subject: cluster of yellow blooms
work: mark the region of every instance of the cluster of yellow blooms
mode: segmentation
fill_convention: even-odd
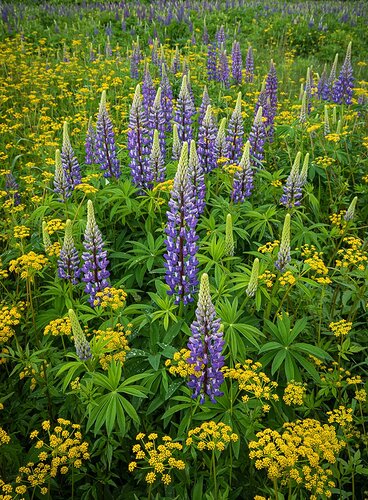
[[[21,225],[19,226],[14,226],[14,237],[17,239],[22,239],[26,238],[30,236],[30,228],[26,227],[28,226]]]
[[[258,277],[258,281],[261,282],[263,281],[267,288],[271,288],[273,286],[275,278],[276,278],[276,274],[272,273],[271,271],[265,270],[264,273],[260,274]]]
[[[351,331],[352,327],[352,322],[349,322],[343,319],[337,322],[330,322],[329,327],[336,337],[343,337],[347,335]]]
[[[47,222],[46,229],[49,235],[51,235],[58,231],[63,231],[65,228],[65,223],[60,219],[59,219],[55,218],[57,219],[52,219]]]
[[[173,442],[171,436],[163,436],[160,444],[158,441],[158,434],[152,433],[147,436],[147,441],[144,440],[146,436],[144,433],[140,433],[136,436],[136,440],[142,443],[133,445],[132,451],[135,455],[135,461],[130,462],[128,469],[131,473],[138,468],[149,470],[145,477],[145,481],[149,484],[153,484],[156,480],[158,476],[164,485],[171,484],[172,478],[170,473],[172,469],[185,470],[185,463],[182,459],[177,457],[178,452],[182,452],[183,446],[179,443]],[[139,465],[137,461],[141,461]]]
[[[55,427],[51,430],[51,425],[49,421],[44,421],[42,424],[43,431],[47,431],[47,437],[36,442],[35,447],[38,451],[38,463],[28,462],[27,465],[19,468],[19,472],[15,480],[15,486],[0,481],[0,487],[6,495],[0,496],[1,500],[10,500],[15,497],[11,494],[24,495],[29,490],[34,492],[34,488],[39,488],[41,494],[45,496],[48,492],[47,483],[59,473],[63,475],[67,474],[71,467],[78,468],[82,466],[83,460],[87,460],[91,457],[88,452],[88,443],[82,441],[82,437],[79,424],[73,424],[68,420],[59,418]],[[32,439],[39,438],[39,430],[31,431],[30,438]]]
[[[365,270],[368,259],[367,252],[360,250],[364,243],[359,238],[351,237],[345,237],[343,240],[349,248],[338,250],[339,259],[336,259],[336,267],[345,268],[349,268],[351,271],[355,268],[361,271]]]
[[[55,256],[59,257],[61,249],[61,246],[59,242],[54,242],[54,243],[50,245],[47,249],[45,249],[47,255],[51,256]]]
[[[292,405],[301,406],[303,403],[303,398],[306,392],[306,388],[303,383],[292,381],[288,383],[284,391],[283,399],[286,405],[290,406]]]
[[[324,252],[318,252],[315,246],[306,244],[301,249],[301,256],[305,258],[304,262],[316,273],[310,277],[313,279],[313,280],[321,284],[329,284],[332,282],[328,276],[328,268],[324,263],[322,257]]]
[[[19,302],[18,304],[10,307],[6,305],[1,305],[0,314],[0,343],[4,343],[9,341],[9,339],[15,334],[13,327],[19,324],[21,316],[21,312],[24,308],[24,302]]]
[[[127,337],[131,334],[131,329],[125,330],[123,325],[118,323],[114,328],[108,328],[105,330],[96,330],[94,333],[96,340],[102,339],[104,342],[104,347],[105,353],[101,355],[99,361],[103,369],[107,370],[112,360],[124,364],[127,353],[130,349],[128,345],[128,341]],[[130,323],[128,327],[129,329],[132,325]]]
[[[94,302],[94,306],[99,306],[103,308],[109,308],[115,311],[116,310],[122,308],[125,304],[126,299],[127,295],[123,289],[117,289],[113,287],[107,287],[102,290],[96,293],[96,298]]]
[[[315,158],[314,162],[319,166],[323,168],[327,168],[331,166],[335,161],[333,158],[326,156],[322,156],[324,157],[319,157]]]
[[[239,165],[237,164],[224,164],[222,167],[223,171],[231,175],[236,174],[234,173],[242,170],[242,167]]]
[[[212,450],[224,451],[230,442],[238,442],[239,436],[235,433],[233,433],[232,428],[222,422],[217,423],[213,421],[203,422],[202,425],[193,429],[189,430],[186,442],[186,446],[192,446],[201,451],[207,450],[214,451]]]
[[[81,191],[85,194],[94,194],[98,192],[98,188],[95,187],[90,184],[86,183],[81,183],[77,185],[76,184],[75,189]]]
[[[5,445],[3,444],[8,444],[10,441],[10,437],[2,427],[0,427],[0,446]]]
[[[173,188],[174,180],[172,179],[170,179],[168,180],[157,184],[153,187],[152,192],[171,192]]]
[[[251,399],[255,399],[269,401],[271,400],[276,401],[280,398],[274,391],[278,386],[277,382],[271,381],[267,375],[260,370],[263,365],[259,362],[254,362],[250,359],[247,359],[243,365],[237,363],[234,368],[223,367],[222,370],[224,378],[229,378],[238,382],[239,390],[247,393],[241,397],[244,403],[246,403]],[[271,407],[267,404],[263,404],[262,410],[267,413]]]
[[[18,258],[10,261],[9,270],[10,271],[20,275],[22,279],[30,279],[32,282],[37,271],[41,271],[48,262],[48,258],[41,254],[37,254],[31,250],[29,253],[25,254]]]
[[[325,466],[335,463],[337,456],[346,443],[338,439],[334,426],[324,425],[312,418],[284,424],[282,433],[273,430],[268,428],[256,434],[257,440],[249,442],[250,458],[255,460],[256,469],[266,469],[269,478],[274,481],[281,480],[281,484],[294,484],[302,486],[310,493],[309,499],[316,500],[320,496],[331,497],[331,490],[335,485],[331,478],[333,472]]]
[[[296,283],[296,279],[290,271],[286,271],[277,279],[282,287],[289,285],[291,286],[295,284]]]
[[[184,348],[179,351],[174,353],[172,360],[168,359],[165,362],[165,366],[167,367],[170,374],[179,376],[185,378],[196,373],[200,376],[200,372],[195,372],[193,364],[189,364],[187,361],[190,356],[190,350],[185,348]]]
[[[50,335],[54,336],[65,335],[69,336],[72,333],[71,324],[69,317],[64,317],[66,318],[61,318],[50,321],[50,323],[45,327],[44,331],[44,335]]]
[[[328,422],[331,423],[337,423],[339,426],[344,427],[348,426],[349,424],[353,422],[353,409],[351,408],[346,408],[345,406],[341,405],[340,404],[339,408],[327,412],[327,415],[329,415]]]
[[[279,240],[275,240],[272,242],[266,242],[262,247],[261,245],[258,249],[259,252],[264,253],[272,253],[274,249],[278,247],[280,245],[280,241]]]

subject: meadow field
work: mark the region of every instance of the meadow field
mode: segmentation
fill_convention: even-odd
[[[367,353],[368,267],[368,4],[364,1],[195,0],[171,1],[4,1],[0,3],[0,500],[125,500],[280,500],[368,500],[368,357]]]

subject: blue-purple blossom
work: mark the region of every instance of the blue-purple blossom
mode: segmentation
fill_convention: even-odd
[[[250,146],[251,164],[256,167],[262,167],[261,163],[264,158],[264,147],[266,135],[265,123],[263,119],[263,108],[259,107],[258,111],[253,123],[249,137]]]
[[[181,150],[181,142],[179,138],[178,132],[178,128],[176,123],[174,123],[173,128],[173,136],[172,155],[172,160],[178,160],[180,156]]]
[[[217,129],[214,118],[212,112],[210,104],[207,108],[205,116],[199,128],[198,137],[198,154],[200,163],[202,168],[205,173],[212,171],[213,169],[217,167],[216,146]]]
[[[98,298],[96,303],[96,293],[101,291],[110,285],[108,279],[110,274],[107,269],[109,262],[107,259],[107,252],[104,248],[103,238],[95,219],[93,204],[91,200],[87,201],[87,223],[84,235],[84,244],[85,251],[82,255],[83,262],[82,270],[83,276],[82,281],[86,282],[85,293],[89,294],[89,302],[92,307],[98,304]]]
[[[185,74],[183,77],[181,88],[177,102],[174,121],[177,125],[178,129],[178,134],[180,141],[184,142],[191,141],[193,134],[193,118],[196,111],[188,89],[187,82],[187,77]]]
[[[199,128],[201,125],[207,110],[207,108],[211,103],[210,98],[208,92],[207,86],[205,86],[203,92],[202,96],[202,100],[199,109],[198,124]]]
[[[17,206],[21,203],[21,199],[19,191],[19,187],[17,182],[12,172],[9,172],[6,176],[5,187],[6,193],[7,191],[7,196],[9,199],[13,199],[13,206]]]
[[[228,129],[226,139],[226,148],[225,155],[228,160],[230,164],[237,164],[240,159],[242,152],[244,130],[242,114],[241,107],[241,93],[239,91],[235,108],[229,121]]]
[[[221,159],[226,158],[227,151],[226,132],[226,118],[224,117],[221,121],[218,130],[215,143],[215,152],[216,164],[218,164],[219,163]]]
[[[165,118],[164,113],[162,108],[161,91],[160,86],[156,95],[155,100],[149,111],[149,116],[148,120],[149,132],[151,139],[151,145],[153,141],[153,136],[156,129],[159,135],[159,139],[162,158],[165,158],[165,153],[166,149],[165,142]]]
[[[149,69],[148,65],[146,65],[142,86],[143,104],[144,109],[148,117],[149,112],[155,100],[156,92],[151,75]]]
[[[298,152],[289,175],[285,184],[283,188],[283,194],[280,200],[280,204],[281,204],[287,208],[291,208],[295,207],[300,206],[301,202],[302,192],[302,186],[299,171],[301,156],[301,152]]]
[[[242,56],[239,42],[235,41],[232,48],[232,76],[235,83],[239,85],[242,83],[242,69],[243,65],[242,60]]]
[[[266,79],[265,91],[266,89],[267,100],[269,100],[269,106],[267,106],[267,112],[265,115],[266,120],[266,124],[267,136],[270,142],[272,142],[274,133],[274,122],[277,111],[278,95],[277,97],[278,86],[278,82],[276,70],[275,65],[271,59],[270,69]]]
[[[73,284],[77,284],[81,273],[80,264],[80,260],[79,255],[74,243],[72,232],[72,222],[69,218],[66,223],[65,229],[65,233],[63,245],[61,249],[60,254],[58,261],[58,277],[67,280]]]
[[[167,75],[165,65],[162,65],[162,76],[160,85],[161,89],[161,104],[165,119],[165,131],[169,133],[172,129],[173,107],[172,101],[173,95],[171,85]]]
[[[168,295],[174,295],[176,304],[181,303],[186,304],[193,301],[193,295],[198,284],[197,274],[198,272],[198,262],[196,255],[198,248],[196,242],[198,238],[195,231],[198,215],[193,194],[193,187],[189,176],[188,163],[188,143],[184,142],[182,148],[177,171],[174,180],[174,185],[172,190],[167,213],[168,220],[165,232],[167,236],[165,241],[166,247],[166,253],[164,253],[166,273],[165,279],[170,288]]]
[[[61,157],[62,165],[64,173],[66,180],[71,187],[72,190],[77,185],[81,183],[81,173],[79,164],[71,144],[68,131],[68,126],[67,122],[64,122],[63,129],[63,140],[61,152]]]
[[[224,345],[223,332],[219,330],[221,325],[220,319],[216,318],[216,312],[210,296],[208,274],[202,273],[199,294],[196,312],[196,317],[191,326],[192,335],[189,340],[187,346],[190,351],[190,355],[186,362],[194,366],[195,374],[190,375],[188,387],[193,390],[192,399],[200,398],[200,403],[204,404],[207,395],[212,403],[216,403],[216,398],[224,394],[219,390],[224,380],[221,369],[224,365],[224,359],[222,352]]]
[[[131,78],[136,79],[140,78],[139,77],[138,68],[142,57],[139,44],[139,40],[137,40],[137,43],[133,43],[133,48],[132,53],[130,59],[130,74]]]
[[[215,36],[217,43],[218,48],[225,44],[226,38],[224,27],[222,24],[221,26],[217,31]]]
[[[152,148],[149,160],[149,165],[150,169],[153,174],[153,182],[163,182],[165,178],[165,168],[164,159],[160,145],[159,134],[158,130],[154,130]]]
[[[171,68],[171,72],[174,74],[178,73],[180,69],[180,54],[179,49],[177,44],[176,46],[175,53],[172,61]]]
[[[131,160],[130,163],[131,174],[134,185],[141,189],[151,189],[153,186],[152,182],[153,178],[152,170],[150,170],[148,156],[150,152],[150,140],[146,115],[143,108],[142,101],[142,97],[139,84],[137,85],[130,112],[129,126],[128,131],[128,149]]]
[[[205,199],[206,189],[204,177],[205,172],[199,160],[196,148],[195,141],[191,140],[190,149],[188,169],[190,181],[192,185],[193,189],[193,199],[199,216],[203,213],[205,206]]]
[[[209,81],[212,80],[216,80],[217,78],[217,49],[215,44],[213,43],[212,43],[208,45],[207,58],[207,76]]]
[[[94,127],[93,126],[92,121],[92,117],[89,118],[85,142],[85,163],[89,165],[89,164],[93,164],[96,163],[95,153],[96,145],[96,132]]]
[[[226,51],[223,46],[221,46],[219,54],[217,77],[218,81],[222,83],[226,89],[230,87],[230,72],[228,63],[228,59]]]
[[[246,198],[250,196],[254,187],[254,171],[251,164],[250,157],[250,144],[249,139],[245,145],[242,157],[239,165],[242,169],[240,171],[236,171],[234,175],[233,185],[232,198],[235,203],[239,203],[243,202]]]
[[[248,49],[246,57],[246,74],[245,79],[247,83],[252,83],[254,80],[254,63],[253,50],[251,46]]]
[[[353,70],[351,62],[351,41],[348,46],[345,59],[338,77],[333,86],[332,97],[334,102],[338,104],[344,103],[348,105],[352,104],[353,87],[354,83]]]
[[[104,173],[105,178],[115,177],[117,180],[121,175],[121,170],[119,161],[117,157],[117,153],[113,125],[106,107],[106,92],[105,89],[102,93],[96,127],[95,146],[96,163],[99,164],[100,168]]]

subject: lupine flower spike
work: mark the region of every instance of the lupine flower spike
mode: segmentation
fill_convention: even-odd
[[[280,204],[281,204],[287,208],[291,208],[299,206],[301,204],[300,200],[302,196],[302,192],[301,179],[299,174],[299,170],[301,158],[301,152],[298,152],[287,180],[283,189],[283,194],[280,200]]]
[[[95,147],[96,137],[96,132],[93,126],[92,121],[92,117],[89,118],[85,143],[85,163],[88,164],[92,164],[96,162],[95,154],[95,150],[96,146]]]
[[[276,69],[274,64],[271,59],[270,69],[266,79],[266,84],[265,88],[267,96],[267,100],[269,100],[269,105],[267,111],[267,121],[266,123],[268,140],[273,141],[274,127],[274,122],[277,111],[278,98],[277,94],[278,90],[278,82]]]
[[[241,105],[241,92],[239,92],[238,95],[235,108],[230,119],[228,129],[228,133],[226,139],[226,156],[231,164],[237,164],[241,156],[243,140],[244,131],[242,114]]]
[[[250,143],[248,140],[245,145],[242,157],[239,165],[242,169],[240,171],[236,171],[234,175],[232,198],[235,203],[243,202],[245,198],[250,196],[254,187],[253,183],[254,173],[251,163],[250,156]]]
[[[190,356],[187,360],[188,363],[194,365],[195,374],[191,375],[188,383],[188,387],[193,390],[192,399],[199,397],[201,405],[205,402],[206,396],[209,397],[212,403],[217,403],[215,398],[223,395],[220,389],[224,379],[221,369],[224,365],[224,358],[222,354],[224,343],[223,334],[220,330],[220,319],[216,319],[216,312],[210,295],[208,274],[202,273],[198,300],[196,312],[196,319],[191,326],[192,335],[188,342],[188,348],[190,351]]]
[[[245,78],[247,83],[252,83],[254,80],[254,64],[253,51],[251,45],[248,49],[246,59],[246,76]]]
[[[329,120],[328,109],[326,105],[324,107],[324,134],[325,136],[329,134],[330,132],[330,124]]]
[[[326,92],[327,96],[328,96],[326,100],[333,101],[333,89],[336,78],[337,65],[338,61],[338,54],[336,54],[334,60],[327,83],[327,88]]]
[[[217,128],[215,124],[215,120],[212,113],[212,109],[210,105],[207,108],[205,116],[199,128],[198,137],[198,150],[199,160],[203,169],[206,174],[212,170],[217,167],[216,154],[216,146]]]
[[[96,293],[109,286],[108,279],[110,274],[107,268],[109,262],[107,259],[107,251],[103,249],[104,245],[101,232],[99,229],[95,219],[93,204],[91,200],[88,200],[87,205],[87,224],[84,236],[84,244],[85,252],[81,255],[84,262],[82,269],[83,276],[82,280],[86,283],[85,293],[89,294],[89,302],[93,308],[95,305]]]
[[[299,180],[300,186],[302,187],[306,184],[308,175],[309,159],[309,153],[307,153],[304,159],[303,165],[300,173]]]
[[[349,221],[353,220],[355,213],[356,206],[358,198],[356,195],[352,201],[349,206],[344,216],[345,221]]]
[[[55,155],[55,164],[54,187],[54,192],[60,195],[60,201],[66,202],[64,201],[71,196],[72,192],[72,186],[67,182],[62,164],[61,155],[60,150],[56,150]]]
[[[150,169],[153,173],[153,182],[163,182],[165,178],[165,168],[164,161],[162,153],[160,146],[159,138],[159,134],[158,130],[155,130],[154,133],[152,148],[150,157],[149,161]]]
[[[105,178],[115,177],[117,180],[121,175],[120,164],[117,155],[113,125],[106,107],[106,91],[104,90],[101,96],[99,111],[97,119],[95,147],[96,161],[100,166],[100,168],[104,173]]]
[[[64,239],[63,246],[60,252],[60,256],[58,262],[58,277],[69,281],[73,284],[77,284],[81,273],[80,264],[80,260],[78,252],[75,246],[73,237],[72,232],[72,222],[69,218],[66,223],[65,230],[65,234]]]
[[[21,202],[21,197],[19,191],[19,186],[12,172],[10,172],[6,175],[5,188],[6,192],[8,193],[7,197],[13,201],[14,206],[18,206]]]
[[[165,131],[169,133],[172,129],[172,123],[171,123],[173,116],[173,106],[172,101],[173,97],[171,85],[167,75],[165,66],[163,63],[162,68],[162,76],[160,84],[161,90],[161,103],[165,119]]]
[[[204,178],[204,170],[201,164],[197,154],[196,145],[194,140],[192,140],[190,145],[189,164],[189,176],[193,189],[193,194],[194,202],[196,206],[198,212],[198,216],[202,214],[204,210],[205,206],[205,198],[206,188]]]
[[[248,286],[246,290],[246,295],[249,297],[253,297],[255,294],[258,286],[259,268],[259,259],[255,257],[252,268],[250,279]]]
[[[63,140],[61,152],[61,159],[65,177],[72,190],[77,185],[81,183],[81,176],[80,167],[77,159],[72,148],[69,136],[68,129],[68,123],[64,121],[63,130]]]
[[[235,247],[234,243],[233,230],[232,216],[231,214],[227,214],[225,230],[225,251],[224,249],[225,256],[233,256],[234,254]]]
[[[229,88],[230,86],[230,71],[229,69],[227,53],[223,46],[221,46],[219,54],[219,63],[217,75],[219,81],[223,84],[225,88]]]
[[[47,225],[46,221],[43,221],[42,224],[42,232],[43,246],[46,253],[47,253],[48,250],[52,245],[51,241],[50,236],[47,229]]]
[[[182,302],[184,305],[193,301],[193,295],[198,284],[197,275],[198,262],[196,256],[198,248],[196,242],[198,238],[195,231],[196,223],[197,225],[198,214],[193,194],[193,187],[190,180],[188,169],[188,145],[185,141],[183,144],[169,204],[169,211],[167,212],[168,222],[165,230],[167,237],[165,241],[167,251],[164,255],[165,261],[166,275],[165,279],[170,288],[168,295],[174,295],[176,304]]]
[[[282,232],[281,242],[279,250],[278,255],[277,261],[275,262],[275,266],[282,274],[285,270],[287,265],[291,260],[290,249],[290,234],[291,218],[290,214],[286,214]]]
[[[350,42],[347,49],[346,56],[339,75],[333,86],[332,97],[334,102],[338,104],[344,103],[348,105],[352,104],[353,86],[354,82],[352,65],[351,62],[351,42]]]
[[[262,163],[261,163],[264,158],[264,148],[266,136],[266,130],[265,126],[266,124],[263,118],[263,108],[260,106],[255,117],[251,130],[249,137],[250,147],[251,164],[255,167],[262,168]]]
[[[173,136],[172,155],[172,160],[178,160],[180,156],[181,148],[181,144],[178,133],[178,127],[176,123],[174,123],[173,128]]]
[[[178,128],[178,134],[180,141],[185,142],[189,142],[192,138],[193,132],[192,128],[193,124],[193,117],[195,113],[195,109],[188,89],[187,82],[187,76],[184,75],[177,103],[175,115],[175,122]]]
[[[303,124],[306,122],[307,112],[307,94],[305,90],[303,93],[301,108],[299,120],[300,123]]]
[[[68,312],[72,330],[76,352],[76,353],[81,361],[86,361],[92,357],[90,346],[82,329],[78,319],[74,310],[70,309]]]
[[[163,159],[165,156],[165,118],[164,113],[162,108],[161,93],[161,88],[159,87],[157,91],[155,99],[153,104],[149,110],[149,118],[148,122],[149,126],[149,132],[152,142],[155,130],[157,130],[159,135],[159,139],[161,152]]]
[[[242,56],[239,42],[235,41],[232,48],[232,76],[235,83],[239,85],[242,83],[242,69],[243,65],[242,60]]]
[[[199,127],[200,127],[205,116],[207,109],[207,107],[211,104],[210,99],[207,88],[207,86],[205,86],[203,92],[201,104],[199,110],[198,123]]]

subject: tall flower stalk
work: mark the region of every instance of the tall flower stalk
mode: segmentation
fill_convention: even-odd
[[[287,208],[291,208],[295,207],[300,206],[301,202],[300,200],[302,196],[302,187],[301,178],[299,172],[300,163],[301,159],[301,152],[298,152],[292,167],[289,175],[283,189],[283,194],[280,200],[280,204],[281,204]]]
[[[253,123],[249,137],[250,146],[251,164],[256,167],[262,167],[261,163],[264,158],[264,147],[266,136],[266,132],[265,123],[263,119],[263,108],[259,107]]]
[[[193,390],[192,399],[200,398],[200,403],[203,404],[207,396],[212,403],[216,403],[216,398],[223,395],[220,389],[224,379],[221,369],[224,365],[224,359],[222,352],[224,345],[223,334],[220,330],[220,319],[216,318],[216,312],[210,295],[208,274],[202,273],[199,294],[196,312],[196,317],[191,326],[192,335],[188,342],[188,348],[191,352],[187,362],[194,366],[195,374],[191,375],[188,383],[188,387]]]
[[[76,353],[81,361],[86,361],[92,357],[90,346],[82,329],[76,314],[73,309],[69,309],[68,313],[70,321],[75,345]]]
[[[193,133],[193,118],[196,112],[193,103],[192,99],[189,92],[187,82],[188,82],[186,74],[183,77],[181,88],[178,99],[175,114],[175,122],[178,128],[178,134],[180,141],[184,142],[188,142],[192,139]]]
[[[210,105],[207,108],[205,116],[199,128],[198,137],[198,152],[199,160],[203,169],[206,174],[212,170],[217,167],[216,154],[216,146],[217,128],[215,124],[215,120],[212,113],[212,109]]]
[[[64,121],[63,130],[63,140],[61,152],[61,159],[62,165],[64,172],[65,178],[72,190],[77,185],[81,183],[81,173],[79,163],[76,157],[70,141],[68,130],[68,123]]]
[[[250,143],[248,140],[245,145],[242,157],[239,165],[241,168],[241,170],[236,171],[234,175],[233,185],[232,198],[235,203],[240,203],[244,201],[248,197],[251,195],[254,185],[253,183],[254,173],[251,163],[250,156]]]
[[[73,188],[71,184],[69,184],[66,178],[64,170],[62,165],[61,154],[60,150],[57,149],[55,153],[55,163],[54,186],[54,192],[60,195],[60,201],[64,202],[71,196]]]
[[[239,42],[235,41],[232,48],[232,76],[235,83],[239,85],[242,83],[242,69],[243,67],[242,56]]]
[[[95,153],[96,147],[96,131],[93,125],[92,121],[92,117],[90,117],[88,123],[86,136],[85,143],[85,162],[87,165],[96,163],[96,157]]]
[[[206,188],[204,179],[205,175],[204,169],[201,163],[197,153],[196,145],[193,139],[190,144],[189,164],[188,168],[190,181],[192,185],[193,189],[193,195],[194,203],[198,212],[198,216],[202,214],[204,210],[205,206],[205,198]]]
[[[241,105],[241,92],[239,92],[238,95],[235,108],[229,121],[227,137],[226,138],[226,157],[230,163],[237,164],[241,156],[243,141],[244,130],[242,114]]]
[[[291,217],[289,213],[285,217],[284,225],[283,225],[281,241],[277,259],[275,263],[275,267],[281,272],[284,272],[287,266],[291,259],[290,248],[290,235]]]
[[[334,102],[338,104],[344,103],[348,105],[352,104],[353,87],[354,81],[353,74],[353,70],[351,62],[351,42],[350,42],[347,49],[346,56],[339,75],[333,86],[332,97]]]
[[[80,264],[80,260],[78,252],[75,246],[73,237],[72,232],[72,222],[69,218],[66,223],[64,240],[63,244],[58,261],[58,276],[63,279],[67,280],[73,284],[77,284],[81,273]]]

